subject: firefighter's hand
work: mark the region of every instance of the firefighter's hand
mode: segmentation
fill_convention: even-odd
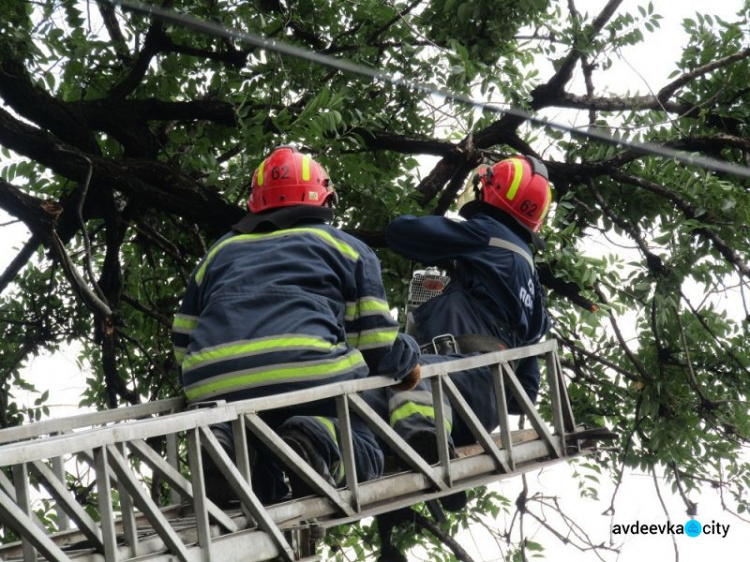
[[[416,387],[419,382],[421,378],[421,368],[418,363],[413,370],[407,375],[398,383],[392,386],[391,388],[397,391],[407,391],[412,390]]]

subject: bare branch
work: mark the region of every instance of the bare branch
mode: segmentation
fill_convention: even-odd
[[[616,170],[612,174],[613,179],[634,185],[640,187],[667,199],[673,203],[686,217],[691,219],[696,217],[697,211],[690,203],[677,193],[644,178],[635,176]],[[736,267],[741,274],[750,279],[750,268],[746,265],[738,252],[730,247],[714,230],[707,228],[696,228],[695,232],[699,233],[711,241],[716,249],[725,259]]]
[[[670,99],[676,91],[696,78],[718,69],[735,63],[741,61],[750,57],[750,47],[718,60],[712,61],[680,76],[673,81],[662,88],[655,97],[663,103]]]
[[[16,277],[21,270],[27,263],[34,254],[41,243],[40,236],[33,235],[24,245],[5,270],[0,277],[0,292],[1,294]]]
[[[658,481],[654,467],[652,465],[651,470],[654,485],[658,498],[663,510],[665,515],[669,518],[669,513],[665,503],[662,497]],[[675,554],[675,562],[679,562],[679,549],[674,535],[670,535],[672,541]]]

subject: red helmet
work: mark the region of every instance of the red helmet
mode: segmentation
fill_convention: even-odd
[[[551,190],[546,168],[537,158],[515,155],[490,166],[481,166],[476,173],[481,186],[481,191],[478,198],[508,213],[533,232],[539,232],[551,203]]]
[[[292,147],[283,146],[276,149],[262,162],[253,175],[248,207],[251,213],[256,214],[267,210],[296,205],[322,206],[336,202],[336,194],[325,169],[308,155],[299,152]]]

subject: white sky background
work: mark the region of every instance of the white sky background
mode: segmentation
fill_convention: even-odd
[[[629,471],[619,490],[614,517],[601,515],[609,505],[614,486],[603,480],[599,485],[600,502],[579,499],[576,480],[572,478],[573,466],[561,464],[548,469],[529,473],[527,477],[530,494],[537,492],[559,497],[564,511],[587,531],[594,542],[609,544],[611,524],[684,522],[688,519],[681,499],[665,490],[663,497],[670,516],[665,514],[656,495],[651,476]],[[743,0],[653,0],[655,12],[663,16],[660,30],[653,34],[645,31],[645,42],[623,51],[624,58],[604,75],[594,75],[598,91],[604,88],[613,93],[657,91],[666,84],[686,40],[680,23],[684,17],[693,17],[696,12],[722,15],[729,20],[743,5]],[[748,526],[722,510],[716,492],[708,490],[700,496],[691,495],[691,499],[699,503],[698,520],[703,523],[719,522],[732,525],[726,538],[702,536],[695,538],[675,537],[680,550],[679,562],[687,562],[720,559],[724,562],[747,560]],[[30,361],[26,374],[40,391],[49,390],[52,418],[78,413],[77,405],[86,378],[77,365],[74,352],[69,350],[52,356],[41,356]],[[621,551],[619,557],[611,553],[603,555],[607,561],[642,562],[654,560],[675,560],[674,548],[670,536],[640,536],[615,540]],[[535,526],[527,519],[526,532],[529,539],[544,543],[546,560],[594,561],[600,559],[591,552],[581,553],[571,547],[562,547],[557,540],[543,531],[535,532]],[[476,526],[459,535],[460,542],[477,560],[487,562],[504,559],[494,539]],[[4,270],[30,235],[21,223],[0,228],[0,271]],[[516,478],[495,486],[496,491],[514,502],[521,487],[520,479]],[[604,0],[576,0],[577,10],[594,15],[605,4]],[[637,11],[637,5],[648,5],[647,1],[625,0],[620,11]],[[38,394],[18,392],[16,398],[20,404],[31,405]],[[12,219],[0,210],[0,226]],[[607,251],[610,242],[601,237],[602,251]],[[507,522],[500,519],[495,529],[505,529]],[[581,93],[585,90],[579,81],[574,90]],[[584,124],[585,115],[581,113],[578,124]],[[554,527],[564,530],[557,520]]]

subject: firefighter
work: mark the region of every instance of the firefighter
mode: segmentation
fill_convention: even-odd
[[[545,298],[534,264],[531,247],[541,248],[544,244],[538,234],[551,203],[551,191],[546,168],[537,158],[514,155],[491,166],[481,166],[471,175],[468,187],[475,198],[460,208],[459,213],[466,221],[456,221],[440,216],[402,216],[387,226],[386,236],[389,247],[402,255],[426,265],[448,266],[452,278],[444,293],[426,302],[414,311],[416,338],[422,347],[422,364],[440,362],[473,354],[527,345],[537,341],[551,328]],[[392,394],[389,403],[390,424],[428,461],[437,462],[437,448],[434,433],[434,414],[429,382],[424,381],[411,392]],[[490,369],[480,368],[450,376],[486,430],[491,431],[498,426],[497,407]],[[515,371],[529,398],[534,402],[539,388],[540,372],[535,357],[516,362]],[[474,437],[462,419],[455,415],[449,420],[452,447],[474,443]],[[466,494],[457,494],[442,503],[449,510],[461,510],[466,502]],[[514,398],[509,399],[509,410],[513,415],[522,413]]]
[[[324,168],[310,156],[285,145],[274,150],[255,171],[248,206],[250,212],[208,251],[192,274],[183,301],[173,323],[173,341],[181,369],[181,381],[189,403],[220,400],[233,401],[304,389],[379,374],[392,375],[397,381],[395,388],[412,388],[419,380],[419,349],[414,339],[399,333],[385,297],[379,263],[373,251],[363,243],[330,225],[337,195]],[[262,418],[333,487],[344,482],[339,429],[332,400],[265,412]],[[283,500],[289,493],[280,464],[261,443],[251,437],[253,489],[264,504]],[[352,419],[357,474],[360,481],[379,477],[383,470],[383,453],[370,429],[355,415]],[[208,497],[223,505],[234,499],[232,493],[219,478],[207,478]],[[212,431],[232,457],[234,448],[229,423],[212,427]],[[309,493],[304,484],[290,474],[289,480],[294,498]],[[216,469],[209,464],[207,474]]]

